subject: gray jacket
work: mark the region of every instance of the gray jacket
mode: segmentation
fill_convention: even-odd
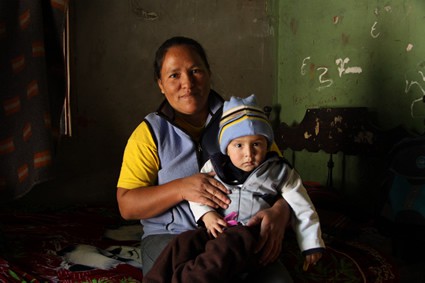
[[[310,198],[309,197],[300,177],[296,171],[288,165],[284,159],[277,156],[268,159],[253,171],[243,184],[237,185],[226,184],[216,176],[232,193],[228,195],[231,201],[228,209],[219,211],[224,216],[232,212],[238,212],[238,221],[244,224],[259,211],[271,206],[268,200],[279,194],[287,201],[292,210],[291,222],[297,238],[301,251],[317,248],[321,248],[325,247],[321,234],[321,230],[318,215]],[[215,209],[201,204],[190,202],[190,206],[197,222],[206,213]],[[201,172],[206,172],[215,171],[212,164],[211,159],[202,167]]]

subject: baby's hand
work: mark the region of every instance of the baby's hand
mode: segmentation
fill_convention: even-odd
[[[303,270],[306,271],[308,270],[309,265],[313,264],[314,266],[317,263],[322,256],[322,253],[314,253],[306,256],[305,259],[303,266]]]
[[[204,223],[209,233],[210,233],[216,238],[217,238],[219,234],[223,232],[225,227],[227,227],[227,223],[226,222],[221,215],[214,211],[210,211],[203,215],[201,219]]]

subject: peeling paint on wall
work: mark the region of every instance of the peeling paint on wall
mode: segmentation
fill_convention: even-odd
[[[298,27],[298,23],[296,19],[292,18],[290,24],[290,28],[293,34],[296,35],[297,33]]]
[[[368,131],[360,131],[354,138],[354,142],[364,144],[366,143],[372,145],[374,140],[374,135],[372,132]]]
[[[316,123],[314,131],[316,136],[320,133],[320,122],[318,118],[316,118]]]
[[[142,1],[138,0],[131,0],[131,8],[133,13],[144,20],[149,21],[153,21],[158,19],[159,17],[157,13],[152,11],[148,11],[144,9],[142,5],[143,3]]]
[[[339,16],[334,16],[333,19],[333,24],[335,25],[339,24],[341,19],[343,19]]]

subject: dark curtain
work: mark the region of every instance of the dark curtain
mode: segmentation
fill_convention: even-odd
[[[67,0],[0,0],[0,201],[18,198],[30,191],[36,184],[51,179],[54,175],[55,151],[61,132],[60,128],[66,90],[66,76],[63,38],[67,8]]]

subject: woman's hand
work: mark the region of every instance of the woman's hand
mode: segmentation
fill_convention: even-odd
[[[260,225],[260,237],[255,251],[256,253],[261,252],[260,264],[265,265],[275,261],[280,256],[286,227],[290,217],[290,208],[286,201],[282,198],[279,198],[271,208],[265,209],[259,212],[250,219],[247,224],[249,226]]]
[[[179,203],[183,200],[191,201],[201,203],[216,208],[227,208],[230,201],[227,195],[230,192],[220,182],[213,177],[214,173],[199,173],[192,176],[178,179],[172,181],[161,185],[144,187],[132,189],[117,188],[117,198],[121,214],[123,218],[128,220],[141,219],[145,219],[156,216]]]
[[[205,173],[199,173],[179,180],[182,182],[179,186],[181,196],[182,200],[190,201],[199,203],[215,208],[220,208],[226,209],[230,201],[227,196],[230,192],[221,182],[217,180],[212,176],[216,173],[212,172],[207,174]]]

